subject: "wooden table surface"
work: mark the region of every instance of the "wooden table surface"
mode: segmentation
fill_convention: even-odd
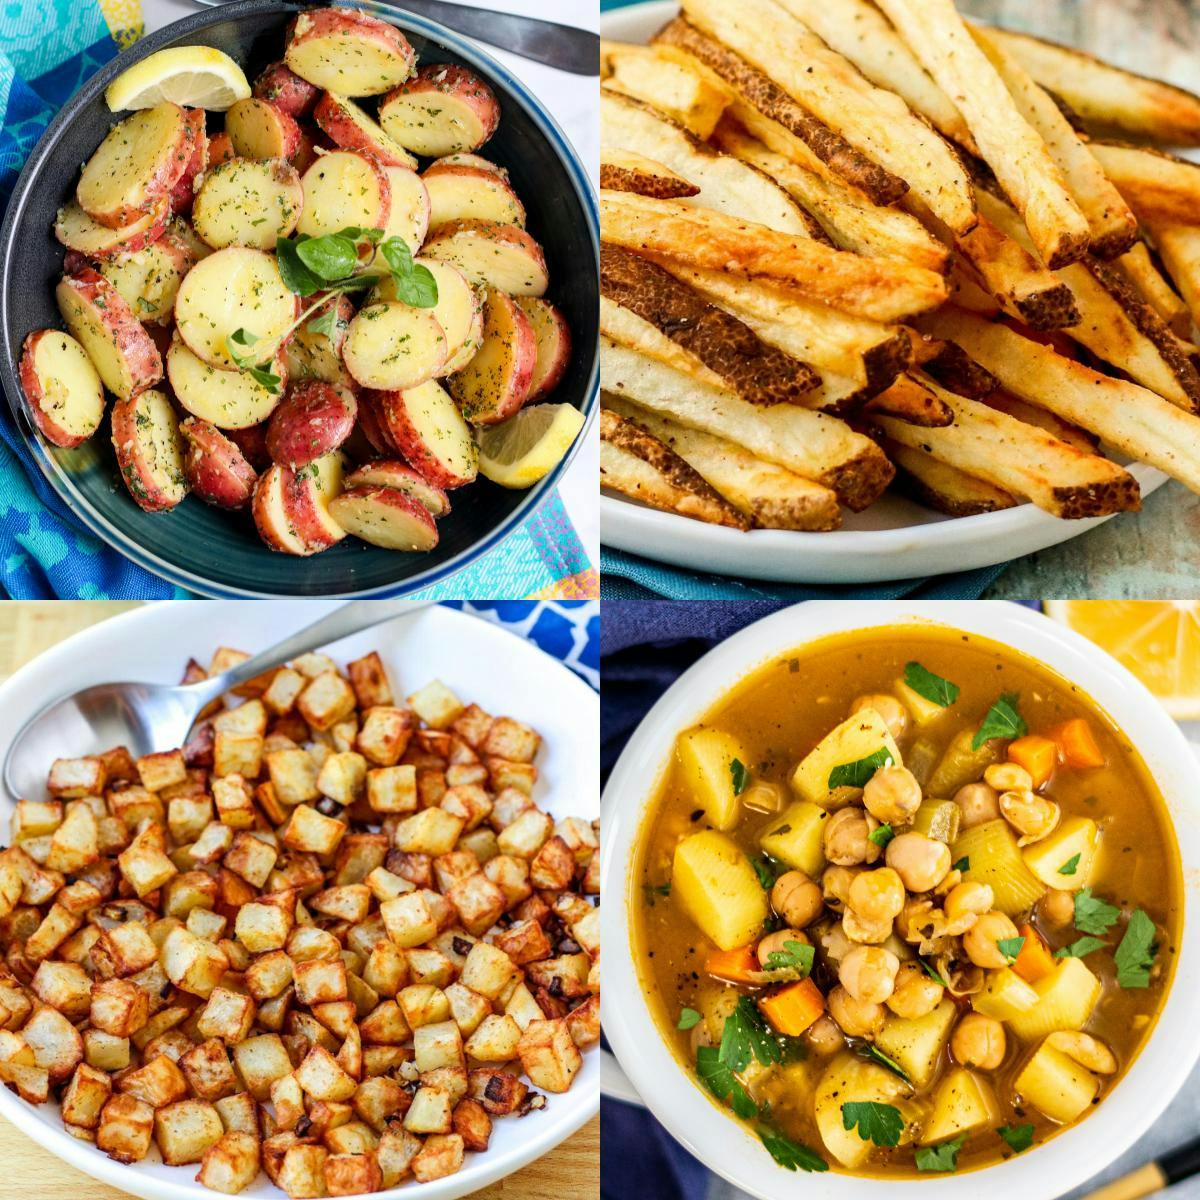
[[[85,627],[136,606],[137,602],[77,601],[9,602],[0,603],[0,681],[44,650]],[[0,1117],[0,1200],[124,1200],[127,1194],[100,1183],[67,1165],[29,1139],[11,1124]],[[485,1200],[581,1200],[599,1195],[600,1122],[598,1116],[561,1146],[528,1167],[475,1194]],[[536,1113],[524,1120],[537,1120]]]

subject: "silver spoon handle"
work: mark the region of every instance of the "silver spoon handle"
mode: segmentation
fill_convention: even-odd
[[[436,602],[397,599],[352,601],[339,607],[318,620],[264,651],[212,678],[193,685],[201,706],[218,697],[241,683],[310,651],[399,616],[414,613],[432,605]]]

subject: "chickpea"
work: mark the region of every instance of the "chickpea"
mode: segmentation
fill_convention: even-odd
[[[873,709],[882,719],[894,739],[900,739],[908,729],[909,715],[903,704],[893,696],[885,694],[870,694],[858,697],[851,706],[850,713],[855,714],[866,708]]]
[[[1006,1038],[1003,1026],[998,1019],[972,1012],[964,1016],[955,1027],[951,1041],[952,1055],[961,1065],[993,1071],[1003,1063],[1006,1050]]]
[[[1029,772],[1018,764],[1005,762],[989,765],[984,772],[984,779],[989,786],[999,793],[1012,790],[1033,790],[1033,779]]]
[[[779,877],[771,889],[771,903],[776,913],[780,916],[794,929],[800,929],[809,925],[824,909],[824,897],[821,889],[804,871],[790,870]]]
[[[899,825],[908,823],[921,803],[922,797],[921,787],[911,772],[902,766],[891,766],[878,769],[865,786],[863,799],[866,809],[880,821]]]
[[[899,966],[899,959],[890,951],[879,946],[869,945],[860,945],[851,950],[842,961],[839,967],[839,981],[851,997],[858,1001],[882,1004],[892,995],[896,976]]]
[[[873,1038],[882,1028],[886,1015],[884,1007],[879,1004],[859,1001],[853,998],[845,987],[839,985],[830,992],[827,998],[829,1015],[847,1036]]]
[[[810,1048],[818,1055],[829,1056],[842,1049],[845,1044],[843,1033],[834,1021],[827,1016],[822,1016],[808,1028],[804,1036]]]
[[[1041,840],[1049,835],[1059,823],[1061,812],[1058,804],[1030,790],[1005,791],[998,800],[1001,813],[1013,828],[1023,835],[1019,840],[1019,845],[1024,845]]]
[[[757,947],[756,953],[760,966],[765,968],[771,953],[782,952],[786,953],[786,942],[798,942],[805,945],[811,944],[807,936],[798,930],[792,929],[785,929],[770,934],[761,939]]]
[[[999,941],[1018,937],[1018,933],[1014,924],[1008,916],[998,911],[992,911],[980,916],[974,926],[963,935],[963,948],[971,962],[982,968],[999,969],[1010,965],[1010,959],[998,948]]]
[[[991,910],[994,902],[993,889],[988,885],[973,881],[960,882],[946,895],[943,905],[946,917],[951,920],[971,913],[981,915]]]
[[[899,1017],[905,1019],[916,1019],[927,1015],[939,1005],[944,995],[944,987],[929,976],[917,962],[905,962],[900,965],[892,994],[886,1002],[889,1009]]]
[[[866,921],[889,921],[896,917],[903,908],[905,900],[905,887],[897,871],[887,867],[859,873],[851,883],[847,898],[847,906]]]
[[[952,864],[951,852],[946,844],[916,832],[909,832],[897,836],[889,843],[886,852],[886,863],[897,872],[908,891],[918,893],[931,891],[948,873]]]
[[[842,917],[842,928],[849,941],[867,944],[878,944],[884,942],[892,934],[893,919],[873,920],[861,917],[852,909],[848,908]]]
[[[869,835],[878,825],[875,819],[856,805],[837,810],[826,823],[823,834],[825,856],[830,862],[844,866],[852,866],[876,861],[880,854],[880,847],[869,840]]]
[[[954,797],[954,802],[962,809],[961,828],[970,828],[999,818],[1001,815],[998,803],[998,793],[986,783],[971,783],[960,788]]]
[[[1043,894],[1037,905],[1039,915],[1052,927],[1065,927],[1074,921],[1074,896],[1072,892],[1052,888]]]
[[[846,905],[850,887],[855,877],[862,873],[862,869],[834,865],[827,868],[823,874],[821,879],[824,899],[827,905],[839,912]]]

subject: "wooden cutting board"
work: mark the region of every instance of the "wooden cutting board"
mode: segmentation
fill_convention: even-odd
[[[11,601],[0,604],[0,680],[49,647],[84,628],[136,606],[138,602],[79,601]],[[558,1200],[599,1195],[600,1122],[598,1116],[562,1145],[528,1167],[474,1194],[484,1200]],[[0,1198],[30,1200],[124,1200],[128,1194],[90,1179],[32,1141],[10,1123],[0,1118],[0,1162],[3,1166],[3,1178],[13,1182],[10,1186],[0,1181]],[[535,1112],[522,1120],[537,1121]]]

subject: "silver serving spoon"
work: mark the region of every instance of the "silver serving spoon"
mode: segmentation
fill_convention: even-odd
[[[376,600],[349,602],[268,649],[216,676],[185,686],[126,681],[95,685],[51,703],[26,722],[13,738],[4,761],[3,782],[10,799],[40,799],[44,794],[47,773],[55,758],[88,756],[124,744],[134,757],[182,746],[201,708],[239,684],[300,655],[386,621],[427,608],[434,601]]]

